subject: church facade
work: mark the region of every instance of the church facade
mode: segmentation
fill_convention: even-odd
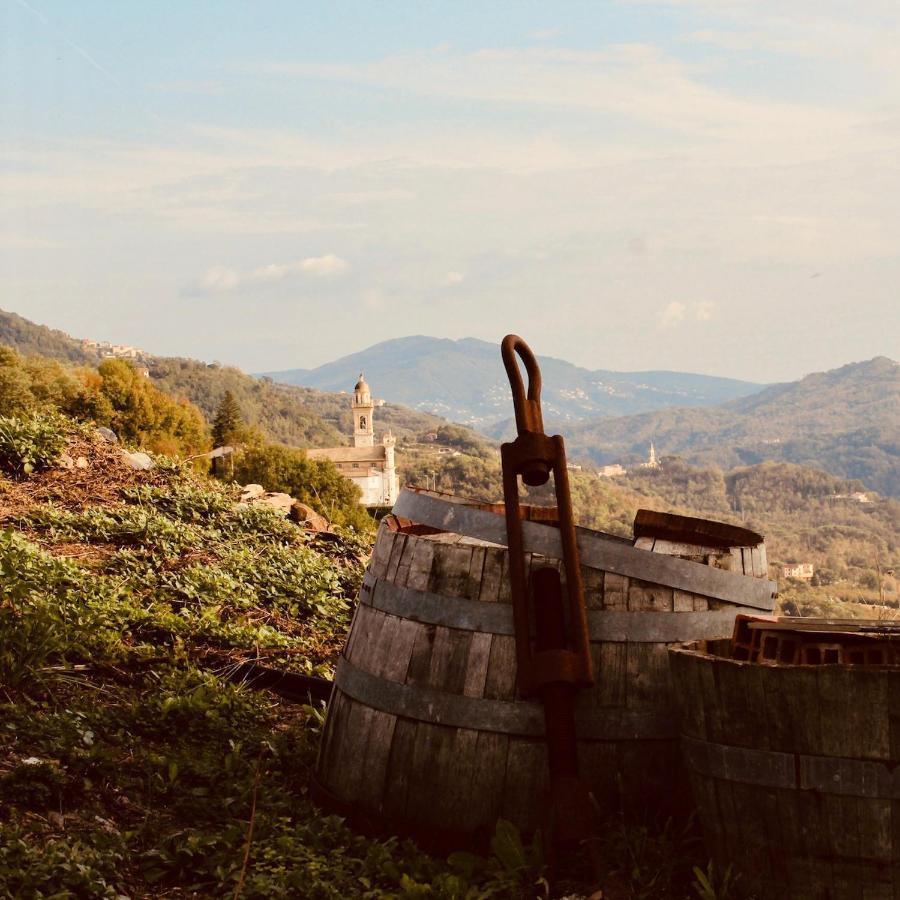
[[[307,454],[310,459],[327,459],[334,463],[339,472],[357,485],[362,491],[361,504],[367,507],[380,507],[393,506],[399,494],[399,479],[395,464],[395,439],[388,430],[376,444],[373,418],[375,405],[369,386],[361,373],[350,402],[353,415],[353,446],[308,450]]]

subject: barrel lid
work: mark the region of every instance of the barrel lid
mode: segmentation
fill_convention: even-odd
[[[751,530],[716,521],[639,508],[634,519],[634,538],[647,537],[656,538],[710,547],[744,547],[758,545],[764,543],[764,536]]]

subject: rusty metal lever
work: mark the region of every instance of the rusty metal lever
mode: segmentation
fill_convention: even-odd
[[[510,564],[510,574],[520,691],[526,696],[535,694],[540,686],[559,681],[586,687],[593,683],[588,631],[579,558],[569,486],[564,443],[561,435],[547,436],[544,432],[540,402],[541,376],[536,358],[523,339],[509,334],[502,342],[501,351],[512,389],[518,432],[516,440],[501,445],[504,494]],[[560,533],[562,541],[566,599],[565,634],[561,646],[535,650],[531,637],[528,591],[524,560],[518,481],[519,475],[529,487],[546,484],[551,473],[554,477]],[[523,360],[529,378],[527,395],[516,359],[516,353]]]

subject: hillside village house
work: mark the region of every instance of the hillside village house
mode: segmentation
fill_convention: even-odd
[[[373,414],[376,403],[372,398],[370,388],[361,373],[351,400],[354,424],[353,446],[316,449],[308,450],[309,459],[327,459],[333,462],[340,473],[355,483],[362,491],[361,504],[367,507],[389,507],[396,502],[399,492],[399,479],[395,464],[395,439],[389,431],[384,434],[380,443],[375,442]]]
[[[814,567],[812,563],[800,563],[796,564],[791,564],[782,566],[782,577],[788,577],[806,581],[811,581],[814,574]]]

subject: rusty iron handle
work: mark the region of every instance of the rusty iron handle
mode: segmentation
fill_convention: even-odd
[[[541,407],[541,392],[542,382],[540,368],[534,355],[527,343],[519,335],[509,334],[503,340],[501,346],[501,354],[510,383],[514,406],[517,429],[520,434],[525,431],[543,434],[544,430]],[[528,377],[527,395],[516,355],[520,356]]]

